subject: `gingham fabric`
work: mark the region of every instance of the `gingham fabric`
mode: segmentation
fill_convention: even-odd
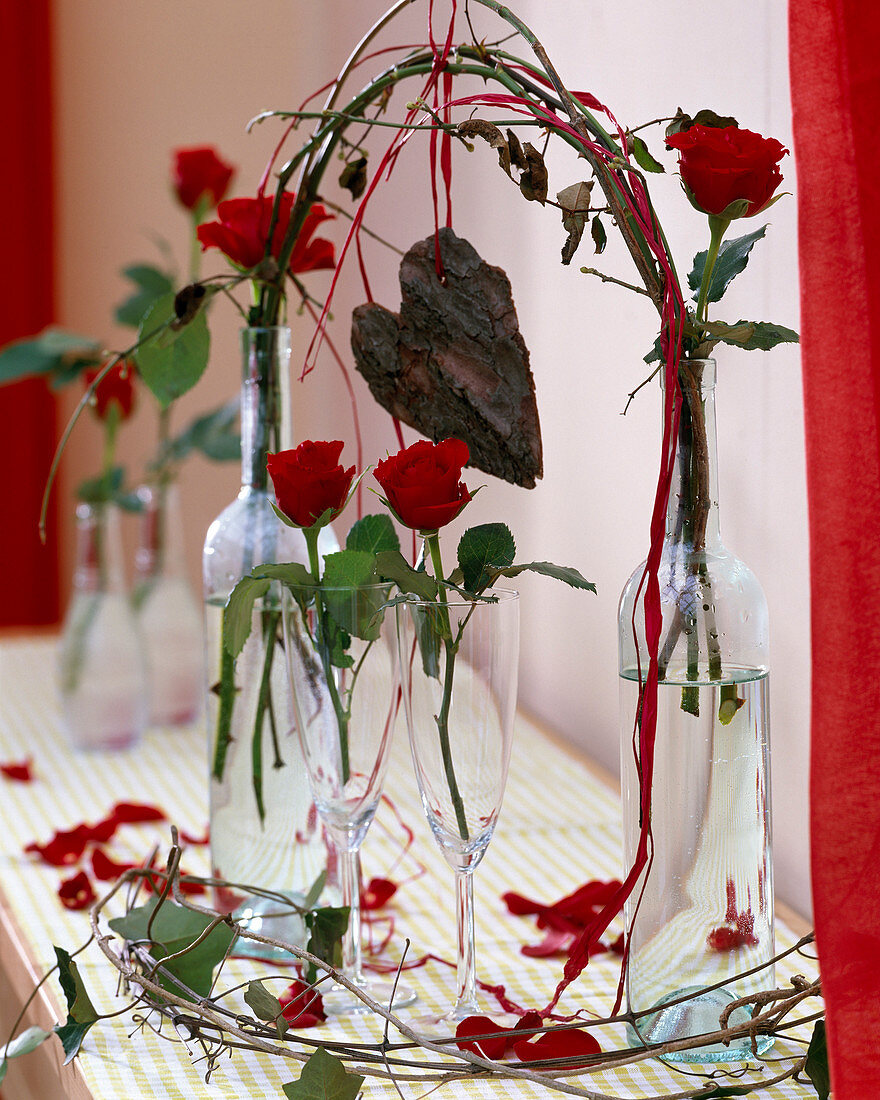
[[[54,642],[41,640],[0,644],[0,763],[33,756],[36,781],[25,785],[0,778],[0,890],[10,913],[40,965],[51,965],[53,943],[72,951],[88,937],[88,915],[63,909],[54,893],[65,873],[34,861],[22,851],[30,840],[46,841],[55,830],[102,818],[117,801],[151,802],[162,808],[176,825],[192,834],[203,833],[207,817],[207,754],[202,729],[152,729],[138,748],[116,754],[78,755],[68,748],[61,728],[54,676]],[[622,871],[618,799],[575,754],[550,740],[522,716],[518,719],[510,775],[498,829],[475,877],[478,977],[492,984],[503,983],[515,1002],[537,1008],[547,1003],[561,974],[561,960],[524,958],[519,947],[542,938],[531,920],[510,916],[500,898],[508,889],[550,903],[589,879],[619,877]],[[77,1061],[94,1100],[282,1097],[281,1085],[299,1076],[300,1063],[242,1051],[221,1058],[206,1085],[202,1050],[184,1045],[166,1023],[161,1036],[125,1016],[94,1026]],[[408,937],[410,959],[428,952],[455,960],[453,877],[430,837],[420,805],[404,736],[398,736],[385,790],[416,833],[416,844],[393,878],[404,879],[420,861],[428,873],[400,889],[387,911],[395,921],[391,959]],[[571,1079],[603,1096],[638,1098],[700,1087],[712,1066],[688,1066],[686,1076],[652,1059],[620,1070],[583,1074]],[[618,960],[609,954],[596,956],[562,1001],[564,1012],[586,1007],[601,1016],[610,1012],[619,972]],[[453,1000],[454,968],[432,963],[407,973],[404,980],[418,990],[419,1002],[400,1016],[446,1009]],[[365,876],[384,875],[400,849],[401,830],[384,805],[361,849]],[[100,1012],[121,1008],[115,970],[93,946],[78,959],[84,982]],[[142,860],[157,843],[164,854],[170,842],[169,826],[124,826],[113,843],[114,858]],[[483,1097],[551,1095],[532,1083],[475,1081],[444,1085],[441,1095]],[[382,1024],[367,1016],[334,1022],[307,1034],[364,1042],[380,1039]],[[805,1050],[802,1043],[781,1040],[748,1079],[770,1078],[784,1067],[778,1058]],[[274,971],[260,963],[235,961],[224,972],[228,985]],[[761,1092],[767,1098],[814,1096],[813,1088],[787,1082]],[[810,962],[796,956],[777,967],[780,985],[795,973],[814,973]],[[208,873],[206,849],[189,848],[183,862],[193,873]],[[368,1077],[363,1092],[369,1097],[399,1096],[393,1084]],[[777,946],[788,947],[797,937],[777,921]],[[402,1082],[406,1100],[424,1094],[429,1086]],[[2,1090],[14,1099],[15,1063]],[[484,993],[484,1010],[498,1010],[493,997]]]

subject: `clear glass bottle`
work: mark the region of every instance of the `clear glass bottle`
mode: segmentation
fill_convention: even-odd
[[[135,585],[132,597],[145,647],[149,680],[150,720],[155,725],[176,726],[192,723],[200,713],[203,695],[203,631],[201,609],[186,578],[183,543],[183,534],[178,486],[172,482],[154,486],[142,486],[137,492],[142,506],[139,541],[135,556]]]
[[[204,546],[203,571],[206,618],[206,707],[210,776],[210,831],[213,874],[231,883],[247,884],[300,902],[327,864],[327,850],[311,795],[296,728],[282,647],[280,594],[276,584],[255,604],[251,636],[234,663],[222,645],[223,607],[234,585],[257,564],[308,560],[303,533],[284,525],[273,512],[274,494],[266,467],[267,454],[291,447],[289,404],[290,330],[284,327],[242,329],[243,378],[241,407],[242,475],[239,495],[210,525]],[[221,911],[236,911],[252,932],[295,942],[302,940],[302,922],[278,901],[219,887],[214,900]],[[325,527],[319,545],[323,554],[338,549],[332,531]],[[273,954],[249,940],[238,945],[251,954]]]
[[[88,750],[117,750],[132,747],[141,739],[147,720],[147,683],[142,643],[125,586],[118,510],[113,505],[80,503],[76,509],[77,543],[72,595],[65,620],[57,658],[63,722],[74,748]]]
[[[719,526],[713,360],[682,360],[679,372],[682,402],[659,579],[662,613],[658,667],[658,702],[651,805],[652,859],[625,907],[626,928],[632,929],[626,983],[629,1010],[642,1014],[629,1034],[632,1043],[667,1041],[719,1029],[719,1014],[731,1000],[775,986],[772,965],[742,979],[734,976],[769,961],[774,955],[769,773],[768,616],[764,594],[753,572],[722,544]],[[648,664],[643,601],[645,565],[641,563],[623,590],[619,611],[622,788],[626,866],[632,866],[640,839],[639,717]],[[748,1037],[741,1041],[663,1055],[678,1061],[738,1061],[754,1057]],[[721,987],[676,1005],[670,1003],[718,982]],[[748,1009],[739,1008],[730,1016],[732,1025],[748,1019]],[[758,1052],[768,1050],[773,1039],[758,1037]]]

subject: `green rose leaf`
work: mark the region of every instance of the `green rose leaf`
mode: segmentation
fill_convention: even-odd
[[[288,1025],[283,1015],[283,1010],[279,1000],[267,990],[260,980],[251,980],[244,995],[244,1001],[251,1008],[258,1019],[275,1024],[278,1032],[279,1039],[283,1039],[284,1035],[288,1029]]]
[[[376,584],[379,579],[376,572],[376,554],[367,551],[348,549],[325,556],[321,597],[329,614],[343,631],[365,640],[375,640],[379,635],[381,628],[381,618],[377,616],[388,596],[387,590],[368,587]],[[349,589],[358,589],[356,595],[349,591],[333,591],[335,587]]]
[[[110,501],[121,488],[124,477],[124,469],[118,465],[106,474],[99,477],[88,479],[82,482],[77,486],[76,493],[77,499],[90,504],[98,504]]]
[[[257,600],[267,593],[271,583],[268,578],[249,575],[240,580],[228,597],[223,614],[223,643],[228,653],[234,658],[240,654],[251,632],[254,607]]]
[[[135,289],[131,295],[115,309],[115,320],[121,324],[137,328],[149,310],[161,296],[173,291],[174,285],[168,274],[149,264],[138,264],[125,267],[121,273],[134,284]]]
[[[829,1097],[831,1085],[828,1058],[825,1020],[818,1020],[815,1024],[808,1049],[804,1070],[817,1092],[818,1100],[825,1100]]]
[[[707,322],[702,326],[712,340],[719,341],[739,347],[745,350],[769,350],[781,343],[797,343],[800,339],[796,332],[783,326],[770,322],[754,322],[740,320],[733,324],[722,322]]]
[[[596,592],[595,584],[586,580],[578,570],[572,567],[559,566],[549,562],[533,562],[525,564],[520,564],[496,570],[496,576],[515,577],[526,571],[544,575],[562,581],[574,588]]]
[[[56,1026],[54,1030],[61,1041],[65,1056],[64,1064],[69,1063],[78,1052],[85,1036],[95,1022],[99,1019],[99,1015],[92,1004],[78,971],[77,965],[65,949],[54,947],[59,973],[59,980],[67,1003],[68,1015],[65,1024]]]
[[[306,913],[304,919],[310,934],[306,950],[329,965],[338,967],[341,963],[342,939],[348,927],[349,907],[323,907]],[[308,964],[306,981],[311,985],[317,979],[315,964]]]
[[[177,323],[174,293],[170,292],[159,297],[143,318],[138,333],[139,345],[134,354],[141,377],[163,407],[190,390],[199,380],[207,365],[210,345],[210,338],[204,311],[200,311],[187,323],[181,326]]]
[[[156,980],[164,988],[188,1000],[188,995],[174,978],[200,996],[207,996],[211,990],[215,967],[225,958],[234,936],[233,928],[225,924],[219,924],[195,947],[191,946],[206,930],[213,920],[209,916],[185,908],[165,898],[153,920],[151,934],[148,939],[147,929],[154,911],[157,907],[157,900],[154,896],[144,905],[133,909],[123,917],[112,919],[108,922],[111,928],[126,940],[149,943],[152,956],[158,961],[181,951],[185,953],[167,962],[168,975],[156,974]]]
[[[365,1077],[347,1071],[344,1065],[340,1060],[323,1048],[318,1048],[304,1065],[299,1079],[282,1085],[282,1089],[288,1100],[355,1100],[361,1089]]]
[[[734,277],[746,268],[752,247],[757,241],[765,236],[767,226],[763,225],[753,232],[733,240],[723,241],[720,246],[708,289],[707,302],[712,303],[719,301]],[[699,293],[707,258],[707,251],[702,251],[695,256],[693,268],[688,277],[689,286],[695,295]]]
[[[354,587],[375,582],[377,578],[375,570],[376,558],[374,554],[361,550],[346,549],[324,556],[324,573],[322,582],[323,586]]]
[[[382,551],[400,551],[400,542],[391,519],[387,514],[371,514],[364,516],[353,524],[346,539],[346,550],[364,551],[374,555]]]
[[[489,523],[470,528],[464,532],[458,545],[457,555],[465,589],[471,593],[477,594],[491,584],[498,570],[513,565],[516,550],[515,541],[508,527],[502,523]]]
[[[386,550],[376,554],[376,570],[379,577],[394,582],[403,593],[411,593],[422,599],[435,599],[437,594],[437,584],[433,577],[421,570],[414,570],[399,551]]]
[[[168,442],[164,457],[171,462],[179,462],[196,450],[212,461],[231,461],[240,458],[240,436],[235,426],[239,413],[240,401],[236,398],[213,411],[196,418],[182,431]]]
[[[50,373],[57,375],[59,381],[67,381],[85,367],[100,362],[101,344],[92,338],[76,334],[57,327],[48,327],[36,337],[17,341],[7,346],[0,354],[0,384],[30,376]]]
[[[654,173],[665,173],[665,167],[653,157],[643,139],[636,135],[631,134],[627,136],[632,146],[633,155],[637,163],[644,171]]]

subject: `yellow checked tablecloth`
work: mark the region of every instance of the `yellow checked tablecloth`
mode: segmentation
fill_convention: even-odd
[[[14,641],[0,645],[0,763],[33,756],[36,781],[26,784],[0,779],[0,887],[5,904],[4,955],[0,955],[0,1017],[7,1028],[17,1011],[22,975],[15,989],[7,972],[28,952],[38,968],[51,966],[53,942],[72,952],[89,937],[87,914],[63,910],[55,895],[63,872],[34,862],[22,852],[30,840],[46,841],[55,830],[102,818],[117,801],[152,802],[183,830],[200,835],[207,820],[206,750],[202,730],[153,730],[138,749],[116,754],[80,755],[68,750],[59,724],[52,641]],[[530,920],[510,916],[500,898],[509,889],[549,903],[591,878],[609,879],[621,875],[618,797],[579,760],[522,717],[518,720],[510,776],[498,830],[475,877],[478,977],[493,984],[503,983],[513,1000],[535,1008],[547,1003],[561,973],[561,961],[524,958],[518,948],[541,937]],[[161,1038],[145,1027],[138,1031],[129,1015],[96,1024],[86,1038],[77,1066],[57,1070],[57,1084],[38,1099],[131,1100],[138,1098],[281,1098],[281,1084],[299,1076],[298,1063],[239,1051],[220,1060],[207,1085],[197,1047],[190,1052],[166,1024]],[[452,876],[431,840],[420,806],[404,738],[399,736],[385,789],[418,836],[408,866],[424,862],[428,874],[400,888],[389,911],[395,918],[393,952],[409,937],[411,958],[430,952],[451,960],[456,956]],[[706,1079],[677,1073],[652,1060],[624,1069],[570,1079],[601,1093],[636,1098],[700,1087]],[[612,955],[596,956],[562,1002],[566,1012],[585,1006],[604,1016],[611,1010],[619,963]],[[365,876],[383,875],[400,849],[400,830],[384,805],[362,848]],[[417,988],[421,1003],[401,1014],[446,1008],[453,999],[454,969],[432,964],[407,972],[406,981]],[[116,971],[93,946],[78,959],[85,983],[99,1012],[118,1010]],[[166,826],[124,826],[113,843],[114,858],[142,860],[157,843],[166,852],[171,839]],[[479,1097],[552,1095],[527,1083],[471,1081],[443,1087],[441,1095]],[[26,1061],[41,1057],[58,1059],[54,1037],[35,1053],[12,1062],[0,1096],[12,1100],[31,1096],[24,1084]],[[349,1041],[374,1041],[382,1036],[377,1022],[359,1018],[330,1024],[313,1034],[344,1037]],[[787,1082],[760,1093],[770,1099],[815,1096],[811,1088]],[[779,1041],[757,1075],[771,1078],[783,1067],[772,1060],[803,1047]],[[206,849],[190,848],[183,861],[190,872],[208,874]],[[367,1078],[364,1095],[383,1099],[398,1095],[391,1084]],[[777,968],[779,984],[811,965],[795,956]],[[261,964],[236,962],[226,976],[244,980]],[[778,921],[777,947],[788,947],[797,937]],[[424,1094],[426,1086],[402,1084],[406,1100]],[[490,1014],[497,1005],[487,993],[483,1005]],[[409,873],[406,863],[394,873],[397,880]]]

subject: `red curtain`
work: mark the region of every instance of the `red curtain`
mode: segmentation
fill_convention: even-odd
[[[812,640],[811,816],[812,876],[817,943],[827,1010],[827,1029],[834,1100],[866,1100],[880,1088],[880,686],[880,236],[880,6],[859,0],[790,0],[790,47],[801,265],[802,342],[811,552]]]
[[[0,209],[3,213],[3,254],[0,266],[0,345],[37,332],[53,320],[53,217],[50,30],[49,0],[0,0],[0,116],[3,138],[3,168],[0,172]],[[22,626],[53,623],[58,621],[58,551],[54,541],[42,547],[37,530],[40,500],[56,438],[55,401],[43,379],[0,386],[0,458],[3,528],[0,538],[0,574],[4,585],[0,601],[0,626]]]

